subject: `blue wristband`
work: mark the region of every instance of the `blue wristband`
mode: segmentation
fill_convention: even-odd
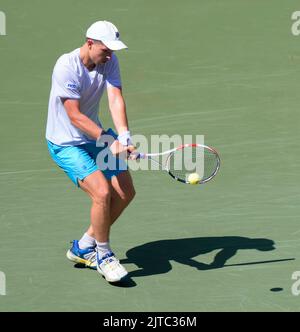
[[[108,136],[112,137],[114,141],[115,140],[119,137],[118,136],[114,131],[114,130],[110,128],[107,130],[103,130],[99,138],[98,138],[96,142],[96,146],[100,147],[104,147],[106,145],[110,145],[112,144],[111,140]]]
[[[104,132],[104,134],[112,136],[115,140],[119,137],[118,136],[114,131],[112,128],[109,128],[108,130]]]

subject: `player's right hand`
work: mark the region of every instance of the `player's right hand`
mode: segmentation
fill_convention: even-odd
[[[135,160],[139,159],[140,153],[138,152],[136,147],[134,146],[129,146],[130,149],[128,151],[128,159],[131,160]]]
[[[128,152],[127,150],[128,156],[127,154],[127,159],[132,160],[136,160],[139,154],[137,151],[137,148],[133,145],[129,145],[128,148]]]
[[[121,144],[118,140],[115,140],[110,146],[111,153],[115,156],[117,156],[122,159],[127,159],[127,155],[132,151],[130,151],[132,147],[133,146],[125,146]]]

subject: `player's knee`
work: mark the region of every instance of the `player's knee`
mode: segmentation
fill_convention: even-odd
[[[109,202],[111,198],[111,194],[109,188],[98,188],[93,194],[92,199],[94,203],[99,204],[104,204],[109,203]]]

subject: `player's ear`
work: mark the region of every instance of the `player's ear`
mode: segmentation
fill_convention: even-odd
[[[93,40],[88,38],[86,41],[89,48],[91,48],[91,47],[93,44],[94,43]]]

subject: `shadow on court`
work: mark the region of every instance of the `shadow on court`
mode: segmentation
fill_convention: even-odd
[[[291,260],[295,259],[285,259],[244,263],[237,264],[225,265],[226,261],[236,255],[238,251],[244,249],[249,250],[270,251],[275,249],[273,240],[262,238],[251,238],[232,236],[225,237],[203,237],[179,239],[163,240],[151,242],[133,248],[127,251],[127,259],[121,260],[121,263],[133,263],[139,267],[139,270],[130,272],[130,277],[138,277],[166,273],[172,269],[170,262],[172,260],[185,265],[188,265],[199,270],[205,270],[221,268],[228,266],[242,265],[259,264],[282,261]],[[199,255],[208,253],[215,250],[219,250],[210,264],[203,263],[193,259]]]

